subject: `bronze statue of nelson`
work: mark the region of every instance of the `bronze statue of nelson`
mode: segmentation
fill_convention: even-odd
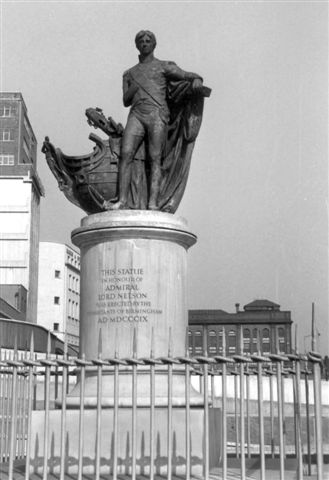
[[[156,38],[152,32],[143,30],[136,34],[135,43],[140,53],[138,64],[123,73],[123,102],[126,107],[131,106],[122,141],[121,154],[121,159],[119,167],[119,198],[117,202],[108,206],[109,209],[124,209],[129,208],[128,203],[129,191],[132,179],[134,161],[136,153],[143,141],[145,142],[145,153],[149,172],[147,182],[148,193],[147,198],[147,210],[160,210],[159,198],[162,176],[162,164],[167,141],[170,112],[167,101],[169,81],[182,81],[189,83],[190,91],[195,94],[201,93],[203,80],[200,75],[184,71],[171,61],[161,61],[154,57],[154,50],[156,46]]]
[[[201,126],[204,102],[204,97],[209,97],[211,90],[203,85],[203,81],[200,75],[184,71],[173,62],[157,60],[153,53],[156,46],[155,35],[149,31],[140,31],[135,38],[136,46],[140,53],[138,64],[123,73],[123,102],[126,107],[131,106],[125,130],[110,117],[106,118],[100,108],[87,108],[86,115],[91,126],[101,129],[108,137],[107,141],[92,133],[89,137],[95,144],[94,150],[90,154],[79,156],[68,156],[52,144],[46,136],[43,148],[49,166],[58,181],[59,187],[70,201],[84,209],[89,214],[116,209],[157,210],[175,214],[183,195],[187,182],[192,154],[195,142]]]

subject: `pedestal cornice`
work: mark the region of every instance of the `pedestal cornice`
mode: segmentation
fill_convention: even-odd
[[[74,244],[80,248],[96,242],[121,239],[134,239],[139,238],[170,241],[177,243],[187,249],[196,243],[197,237],[187,229],[187,223],[184,218],[175,216],[167,213],[140,210],[123,210],[114,212],[112,211],[90,215],[82,219],[80,227],[74,230],[71,237]]]

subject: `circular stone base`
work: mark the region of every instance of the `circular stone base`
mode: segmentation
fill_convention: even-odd
[[[188,312],[186,296],[187,258],[187,249],[196,242],[196,236],[189,231],[185,220],[168,213],[149,211],[122,210],[95,214],[84,218],[81,223],[81,227],[72,232],[72,242],[81,249],[80,351],[80,357],[84,356],[88,360],[98,359],[100,353],[103,358],[116,358],[185,357],[188,322]],[[168,403],[167,368],[162,366],[157,372],[155,381],[157,404],[163,405]],[[131,404],[132,393],[131,391],[132,379],[131,373],[124,374],[120,369],[119,396],[121,404]],[[182,374],[177,367],[173,377],[173,396],[177,405],[185,403],[185,382]],[[138,405],[143,405],[150,401],[150,383],[149,374],[141,374],[138,380]],[[113,373],[104,375],[102,402],[112,404],[114,384]],[[86,402],[95,405],[97,387],[95,374],[87,374],[86,379]],[[69,402],[75,403],[79,385],[70,396]],[[200,396],[194,392],[196,402],[200,403]]]

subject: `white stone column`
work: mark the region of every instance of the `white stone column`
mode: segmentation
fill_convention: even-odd
[[[147,211],[121,210],[91,215],[83,219],[80,227],[72,232],[72,242],[81,249],[80,331],[80,357],[83,353],[87,360],[97,358],[101,338],[102,359],[113,358],[116,354],[121,358],[134,356],[133,346],[134,330],[136,338],[135,353],[138,358],[150,357],[153,337],[154,357],[167,357],[170,344],[172,356],[186,356],[186,334],[188,325],[187,288],[187,249],[196,242],[196,236],[189,231],[185,219],[167,213]],[[166,367],[162,366],[157,376],[158,405],[163,404],[166,396]],[[174,380],[174,394],[177,398],[176,404],[182,404],[184,393],[184,380],[179,373],[182,369],[177,368]],[[95,375],[92,368],[87,376],[86,387],[87,403],[94,404],[96,388]],[[131,379],[128,373],[126,381],[120,380],[120,401],[129,406],[131,393]],[[109,368],[107,378],[103,388],[104,404],[112,405],[113,379]],[[149,394],[149,381],[145,375],[145,382],[139,379],[139,404],[143,404],[142,397],[147,401]],[[73,405],[79,392],[77,387],[68,401]]]

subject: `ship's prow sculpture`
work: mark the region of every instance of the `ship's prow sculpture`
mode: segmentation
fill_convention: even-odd
[[[90,154],[79,156],[67,156],[59,149],[54,147],[46,136],[42,150],[45,155],[49,166],[57,180],[60,188],[68,199],[89,214],[119,209],[156,210],[172,213],[176,211],[181,200],[186,186],[194,144],[201,126],[204,98],[210,96],[211,90],[202,84],[202,79],[199,75],[182,70],[173,62],[161,61],[152,56],[156,44],[155,37],[151,32],[143,31],[136,35],[136,45],[140,53],[138,64],[125,72],[123,76],[123,101],[125,106],[131,106],[125,130],[110,117],[107,119],[100,108],[87,108],[86,113],[89,125],[99,128],[108,136],[108,140],[104,140],[92,133],[89,137],[96,145]]]

